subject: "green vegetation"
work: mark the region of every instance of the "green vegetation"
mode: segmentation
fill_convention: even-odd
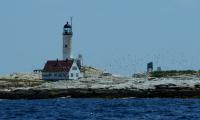
[[[150,77],[159,77],[157,78],[164,77],[170,77],[174,76],[189,75],[198,75],[199,77],[200,73],[200,69],[199,71],[191,70],[178,70],[180,71],[176,70],[170,70],[166,71],[155,71],[151,73],[150,72]]]

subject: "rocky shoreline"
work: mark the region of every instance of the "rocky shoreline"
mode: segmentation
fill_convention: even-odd
[[[111,90],[107,89],[77,89],[73,88],[71,89],[50,89],[52,90],[46,89],[30,89],[24,90],[26,89],[20,89],[12,91],[0,91],[0,98],[3,99],[46,99],[63,97],[64,98],[125,98],[129,97],[144,98],[200,98],[200,88],[193,88],[195,89],[187,88],[172,88],[148,90],[140,90],[120,89],[115,89]]]
[[[46,99],[63,97],[64,98],[125,98],[129,97],[144,98],[200,98],[200,81],[199,77],[193,76],[185,76],[162,78],[154,78],[149,80],[145,78],[120,77],[118,76],[92,76],[78,80],[69,80],[51,81],[47,81],[39,80],[39,75],[33,74],[19,74],[15,75],[9,75],[13,77],[0,77],[0,99]]]

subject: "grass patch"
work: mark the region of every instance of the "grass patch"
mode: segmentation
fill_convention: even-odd
[[[198,75],[199,76],[200,75],[200,71],[190,70],[170,70],[166,71],[155,71],[150,73],[150,76],[153,77],[159,77],[157,78],[164,77],[170,77],[174,76],[189,75]]]

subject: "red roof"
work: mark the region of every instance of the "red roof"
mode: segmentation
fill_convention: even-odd
[[[56,60],[52,61],[47,61],[44,67],[43,72],[69,72],[70,69],[73,63],[73,60]]]

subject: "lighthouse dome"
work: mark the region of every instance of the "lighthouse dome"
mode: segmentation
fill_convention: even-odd
[[[64,26],[64,28],[72,28],[72,26],[67,22]]]

